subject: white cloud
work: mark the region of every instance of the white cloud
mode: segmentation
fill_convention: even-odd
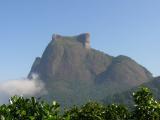
[[[8,98],[15,95],[32,96],[34,96],[38,94],[39,95],[43,95],[47,93],[47,90],[46,92],[45,87],[43,83],[39,78],[37,74],[33,74],[31,80],[26,78],[19,80],[11,80],[4,82],[0,83],[0,102],[1,104],[4,103],[8,102]]]

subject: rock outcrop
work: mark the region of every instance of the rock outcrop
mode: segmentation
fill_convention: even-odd
[[[54,41],[66,39],[73,39],[73,38],[77,40],[78,41],[83,44],[84,48],[89,49],[90,49],[90,34],[88,33],[83,33],[77,36],[71,36],[73,37],[58,35],[60,34],[53,34],[52,37],[52,41]]]
[[[62,104],[66,106],[67,105],[80,104],[85,102],[89,100],[102,100],[104,96],[113,94],[124,91],[141,84],[147,82],[152,78],[152,74],[145,68],[140,65],[129,57],[123,56],[114,57],[104,53],[91,48],[90,45],[90,33],[85,33],[76,36],[68,37],[70,36],[53,35],[52,40],[48,45],[43,54],[41,58],[37,58],[34,63],[29,75],[30,78],[32,73],[36,73],[39,74],[40,79],[44,81],[45,84],[48,91],[48,95],[44,97],[50,100],[54,99],[58,101]]]
[[[83,33],[85,34],[80,34],[77,38],[81,43],[82,41],[82,45],[83,44],[85,48],[90,49],[90,34],[88,33]]]

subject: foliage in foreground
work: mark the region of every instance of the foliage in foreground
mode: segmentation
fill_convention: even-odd
[[[104,105],[94,102],[90,102],[80,107],[74,106],[71,108],[62,113],[62,111],[60,111],[60,105],[54,101],[53,101],[52,105],[42,101],[37,101],[34,97],[28,98],[21,97],[15,96],[10,99],[10,103],[5,105],[5,104],[0,106],[0,120],[160,120],[160,103],[155,100],[151,92],[148,88],[141,88],[140,90],[133,94],[133,98],[135,103],[133,110],[128,110],[127,106],[121,105],[117,105],[113,104],[109,105]]]

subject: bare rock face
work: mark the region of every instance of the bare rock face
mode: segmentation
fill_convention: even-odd
[[[57,40],[62,38],[64,37],[58,34],[53,34],[52,36],[52,40]]]
[[[90,33],[85,33],[75,36],[64,36],[56,34],[52,35],[52,41],[48,45],[43,54],[42,57],[36,59],[33,65],[28,77],[30,78],[32,73],[37,73],[42,81],[43,80],[45,84],[48,91],[48,95],[44,97],[49,99],[47,100],[52,100],[54,99],[61,103],[62,105],[67,106],[75,104],[79,104],[84,103],[89,100],[96,100],[98,101],[103,99],[103,97],[109,95],[124,91],[139,85],[148,81],[152,78],[152,74],[146,69],[130,58],[125,56],[114,57],[94,49],[90,47]]]
[[[72,36],[72,38],[75,38],[76,40],[83,44],[84,48],[89,49],[90,49],[90,34],[88,33],[83,33],[81,34],[76,36]],[[52,41],[55,41],[65,39],[71,38],[71,37],[67,36],[63,36],[58,34],[53,34],[52,37]]]
[[[78,37],[78,39],[81,43],[82,41],[82,45],[83,44],[85,48],[90,49],[90,34],[88,33],[83,33],[85,34],[80,34]]]

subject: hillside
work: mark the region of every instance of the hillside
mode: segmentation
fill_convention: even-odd
[[[100,101],[106,96],[107,96],[122,92],[150,81],[153,78],[151,73],[145,68],[130,58],[122,55],[115,57],[112,56],[94,49],[90,47],[90,33],[85,33],[75,36],[62,36],[57,34],[53,35],[52,40],[48,45],[43,54],[42,57],[37,57],[34,63],[28,76],[30,78],[33,73],[38,74],[40,78],[45,84],[46,88],[48,91],[48,95],[42,97],[49,99],[50,100],[55,99],[65,106],[69,106],[75,104],[81,104],[89,100],[96,100]]]
[[[103,103],[107,104],[114,103],[125,104],[130,106],[134,104],[133,102],[132,93],[137,91],[139,89],[137,88],[145,87],[150,88],[153,93],[153,94],[156,98],[156,99],[160,100],[160,77],[154,77],[156,78],[152,78],[154,79],[148,82],[135,87],[131,89],[120,93],[116,93],[112,95],[107,96],[103,99],[102,100]]]

